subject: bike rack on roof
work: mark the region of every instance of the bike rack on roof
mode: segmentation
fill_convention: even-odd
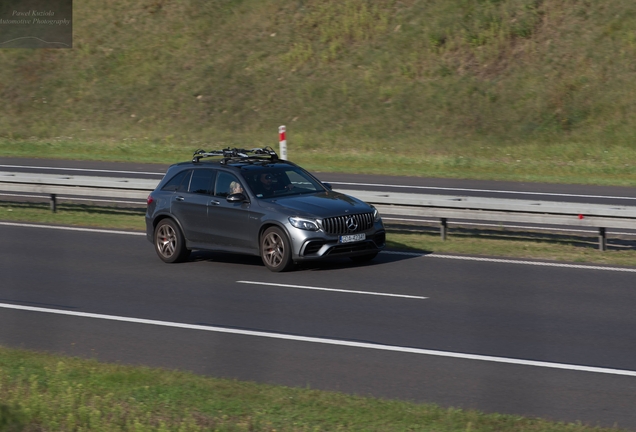
[[[222,157],[220,163],[225,164],[234,161],[252,162],[257,161],[278,161],[278,154],[270,147],[265,147],[263,148],[244,149],[234,148],[228,148],[220,150],[206,151],[201,149],[194,151],[192,162],[197,163],[203,158],[210,157]]]

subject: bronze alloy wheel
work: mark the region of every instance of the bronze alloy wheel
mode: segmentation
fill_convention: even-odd
[[[278,273],[289,269],[292,265],[290,245],[285,233],[280,228],[274,227],[270,227],[263,233],[261,241],[261,255],[263,262],[267,268]]]
[[[185,248],[184,238],[179,227],[170,219],[163,219],[157,226],[155,230],[155,248],[158,255],[164,262],[171,263],[184,261],[188,256],[190,251]]]

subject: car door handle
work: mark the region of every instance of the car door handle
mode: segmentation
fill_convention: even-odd
[[[216,200],[211,200],[210,203],[212,205],[219,205],[220,203],[220,201]]]
[[[184,201],[184,197],[182,196],[177,196],[175,199],[178,201]]]

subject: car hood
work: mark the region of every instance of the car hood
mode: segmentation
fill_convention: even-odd
[[[370,205],[356,198],[333,191],[308,195],[299,195],[288,197],[283,197],[270,200],[261,203],[261,205],[283,212],[290,216],[314,217],[321,218],[343,215],[362,213],[371,211]]]

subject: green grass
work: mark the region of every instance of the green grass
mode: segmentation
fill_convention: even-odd
[[[289,159],[314,172],[338,172],[430,177],[535,182],[632,186],[636,185],[636,155],[632,148],[617,146],[597,146],[572,143],[543,146],[536,144],[521,146],[495,146],[482,142],[466,149],[450,151],[446,154],[438,154],[424,144],[408,148],[407,143],[387,147],[381,142],[344,140],[338,144],[326,144],[320,150],[303,147],[294,141],[294,136],[288,134]],[[88,142],[63,139],[19,141],[0,139],[0,154],[9,157],[91,160],[158,163],[169,164],[190,159],[201,143],[179,144],[160,144],[143,138],[135,139],[122,142]],[[208,145],[205,149],[214,149],[229,146],[251,148],[255,145],[270,145],[278,152],[278,145],[274,142],[259,140],[248,135],[236,135],[232,140]]]
[[[142,367],[132,367],[0,347],[0,431],[174,431],[185,432],[208,431],[280,431],[470,431],[508,431],[601,432],[610,430],[508,415],[486,414],[475,411],[379,399],[306,389],[299,389],[199,376],[190,373]]]
[[[423,176],[617,185],[635,185],[636,82],[633,78],[633,59],[636,54],[636,4],[628,0],[589,1],[577,0],[376,0],[231,0],[114,0],[105,9],[95,0],[74,4],[74,50],[0,50],[0,149],[3,156],[169,162],[187,159],[196,148],[277,146],[277,126],[287,124],[291,159],[317,171],[348,171]]]

